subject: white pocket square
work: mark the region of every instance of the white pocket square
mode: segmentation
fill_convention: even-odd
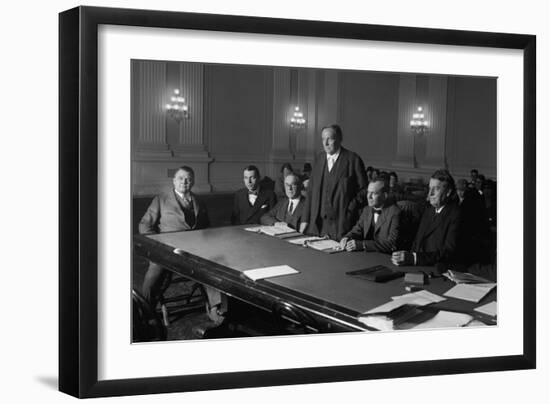
[[[265,204],[261,206],[261,209],[263,209],[267,208],[267,204]]]

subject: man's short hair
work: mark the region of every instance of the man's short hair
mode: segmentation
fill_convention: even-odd
[[[303,172],[312,171],[312,165],[310,163],[306,162],[303,167]]]
[[[281,168],[280,172],[283,173],[285,168],[292,172],[294,172],[294,171],[290,163],[284,163],[281,167]]]
[[[393,177],[392,176],[397,180],[398,180],[398,176],[396,172],[395,171],[391,171],[390,173],[389,171],[389,177]]]
[[[372,171],[375,169],[371,166],[368,166],[366,169],[367,173],[368,171]]]
[[[291,172],[291,173],[285,176],[284,181],[286,181],[286,178],[291,177],[295,177],[297,181],[298,184],[301,184],[302,182],[301,178],[300,177],[300,176],[293,172]]]
[[[176,175],[178,171],[182,170],[190,174],[194,177],[195,177],[195,175],[194,171],[191,167],[184,165],[182,166],[181,166],[175,171],[174,176]]]
[[[431,178],[438,180],[447,184],[448,188],[449,189],[454,192],[456,189],[455,182],[453,178],[447,169],[438,169],[440,170],[436,170],[432,175]]]
[[[243,171],[254,171],[256,175],[257,178],[260,178],[260,173],[258,168],[254,165],[249,165],[245,167]]]
[[[469,172],[472,174],[473,173],[478,174],[479,173],[477,169],[473,169]]]
[[[341,127],[337,124],[332,124],[322,128],[321,132],[322,132],[326,129],[331,129],[334,133],[340,140],[340,141],[343,140],[343,135]]]
[[[468,188],[468,181],[465,179],[459,179],[456,184],[457,189],[464,190]]]
[[[383,184],[383,186],[381,190],[382,192],[387,193],[389,192],[389,184],[388,177],[384,176],[379,176],[381,177],[378,177],[374,180],[370,182],[373,183],[377,183],[379,182]]]

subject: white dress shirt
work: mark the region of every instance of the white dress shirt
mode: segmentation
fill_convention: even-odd
[[[331,155],[327,154],[327,161],[328,169],[329,173],[331,171],[339,156],[340,152],[340,150],[338,150],[335,154]]]

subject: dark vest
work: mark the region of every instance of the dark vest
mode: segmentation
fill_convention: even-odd
[[[196,223],[195,213],[194,208],[192,203],[187,207],[185,207],[182,198],[180,198],[176,193],[176,198],[178,202],[184,213],[186,223],[188,224],[191,229],[193,229]]]
[[[333,166],[330,172],[328,170],[328,164],[326,158],[325,159],[323,173],[321,180],[321,196],[320,213],[320,217],[323,219],[329,218],[330,219],[336,219],[334,210],[331,203],[331,199],[332,193],[336,185],[337,180],[336,175],[338,165],[341,159],[339,157]]]

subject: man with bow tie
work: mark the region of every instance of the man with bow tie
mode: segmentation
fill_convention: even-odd
[[[389,254],[396,250],[396,246],[399,235],[400,209],[394,204],[389,203],[388,198],[388,185],[385,178],[380,177],[369,183],[367,190],[367,200],[368,204],[363,210],[359,219],[353,228],[341,239],[340,243],[342,248],[348,251],[352,251],[363,250],[369,252],[376,251]]]
[[[425,210],[420,222],[416,236],[410,251],[397,251],[392,254],[392,261],[394,265],[403,266],[412,265],[429,266],[441,263],[446,264],[456,261],[457,242],[459,234],[460,220],[460,208],[453,200],[455,192],[455,183],[453,178],[447,170],[442,169],[437,171],[430,177],[428,199],[431,207]]]
[[[246,187],[239,190],[235,193],[231,221],[232,225],[247,224],[259,224],[261,216],[269,211],[275,206],[276,200],[276,196],[272,190],[262,188],[260,185],[260,173],[258,168],[253,165],[248,165],[243,172],[243,180]]]
[[[301,195],[302,185],[301,179],[298,175],[291,173],[285,177],[284,184],[286,197],[278,202],[275,207],[261,217],[261,225],[271,225],[284,224],[298,231],[303,218],[304,205],[305,197]]]
[[[149,234],[178,231],[187,231],[209,227],[209,219],[205,205],[191,191],[194,184],[194,172],[192,168],[187,166],[182,166],[175,173],[173,179],[173,189],[159,195],[154,198],[139,224],[139,234]],[[155,307],[165,288],[169,285],[172,273],[168,270],[155,263],[151,262],[145,276],[142,287],[142,293],[152,306]]]

